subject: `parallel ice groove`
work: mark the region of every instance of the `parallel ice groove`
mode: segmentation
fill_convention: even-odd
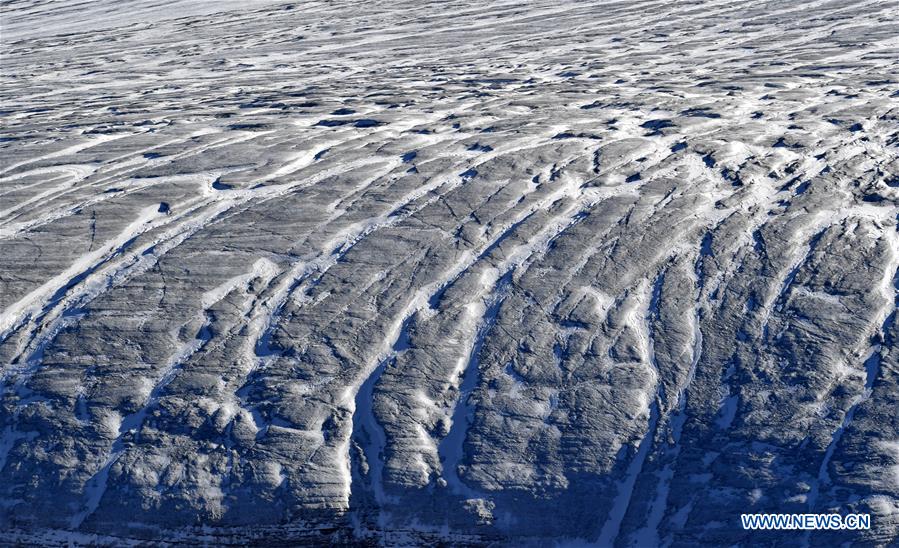
[[[729,520],[742,511],[858,511],[872,513],[872,531],[808,533],[806,544],[890,544],[899,539],[899,489],[887,471],[899,467],[896,376],[899,155],[895,5],[885,0],[630,2],[369,2],[363,10],[351,2],[106,2],[20,0],[3,6],[0,173],[0,542],[160,541],[427,544],[562,543],[625,546],[778,543],[782,538],[737,530]]]

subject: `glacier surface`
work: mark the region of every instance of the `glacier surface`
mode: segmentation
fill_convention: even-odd
[[[17,0],[3,3],[0,79],[0,542],[29,544],[382,544],[670,546],[725,545],[888,545],[899,541],[899,277],[899,18],[894,0],[614,2],[500,1],[250,2]],[[871,514],[872,528],[864,531],[769,532],[741,530],[740,512],[858,512]]]

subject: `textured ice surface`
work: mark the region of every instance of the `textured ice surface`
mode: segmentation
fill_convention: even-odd
[[[102,543],[177,540],[202,542],[542,544],[551,541],[627,546],[891,544],[899,541],[899,330],[896,316],[899,255],[899,42],[895,1],[500,2],[94,2],[21,0],[2,4],[0,197],[0,541]],[[749,512],[870,512],[872,530],[803,534],[741,531],[738,514]]]

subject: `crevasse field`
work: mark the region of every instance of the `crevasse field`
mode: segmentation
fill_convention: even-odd
[[[393,1],[257,2],[4,0],[0,6],[0,538],[3,544],[411,545],[524,546],[884,546],[899,542],[899,231],[899,6],[889,0],[558,2]],[[739,523],[743,512],[870,513],[871,529],[855,531],[747,531]]]

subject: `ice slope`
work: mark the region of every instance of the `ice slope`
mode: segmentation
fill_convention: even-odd
[[[479,2],[70,2],[21,0],[2,4],[0,76],[0,542],[125,544],[138,542],[414,544],[735,545],[885,545],[899,541],[899,324],[896,317],[899,256],[899,42],[895,1]],[[794,533],[742,531],[740,512],[870,512],[872,530]]]

